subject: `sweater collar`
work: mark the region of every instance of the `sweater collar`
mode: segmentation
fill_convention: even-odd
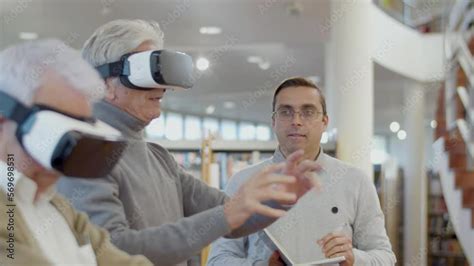
[[[277,148],[274,153],[272,159],[273,163],[280,163],[285,161],[286,159],[282,152],[281,153],[280,147],[277,147]],[[325,155],[322,147],[320,147],[320,151],[317,156],[315,160],[319,165],[323,164],[324,158]]]
[[[126,138],[140,139],[144,139],[144,129],[147,124],[123,110],[103,100],[99,102],[94,105],[94,115],[99,119],[105,122],[119,130]]]

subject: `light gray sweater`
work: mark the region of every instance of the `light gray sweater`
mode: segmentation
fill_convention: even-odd
[[[95,107],[94,114],[100,119],[120,130],[130,143],[119,162],[110,174],[103,178],[96,179],[62,178],[58,184],[58,191],[68,197],[76,208],[87,213],[90,217],[92,222],[110,231],[112,243],[130,254],[143,254],[156,265],[186,265],[186,261],[211,242],[223,236],[238,237],[254,232],[269,224],[271,220],[255,216],[240,228],[231,232],[223,211],[223,204],[228,197],[224,193],[208,186],[200,180],[186,173],[176,162],[170,153],[159,145],[145,142],[143,138],[144,123],[107,102],[100,102]]]
[[[384,217],[374,185],[362,171],[327,155],[322,150],[317,159],[323,170],[320,181],[322,190],[331,193],[336,200],[338,208],[344,213],[350,227],[345,228],[346,234],[351,235],[353,240],[353,250],[355,258],[355,265],[394,265],[396,260],[384,226]],[[208,261],[208,266],[239,266],[268,265],[268,260],[275,248],[268,244],[272,241],[261,231],[246,237],[235,239],[226,239],[222,238],[216,241],[212,245]],[[238,188],[252,175],[267,165],[285,161],[283,156],[278,149],[272,158],[243,170],[232,177],[226,189],[229,195],[235,194]],[[316,243],[314,248],[319,248]],[[302,226],[300,230],[306,230]]]

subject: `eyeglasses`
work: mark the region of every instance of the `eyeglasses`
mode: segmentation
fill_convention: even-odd
[[[323,112],[319,112],[316,108],[309,107],[307,108],[303,108],[303,109],[299,111],[295,111],[295,110],[291,108],[283,107],[273,112],[273,116],[274,114],[276,118],[277,119],[281,121],[290,121],[294,119],[296,113],[297,114],[298,114],[301,119],[305,121],[313,121],[319,118],[320,116]]]

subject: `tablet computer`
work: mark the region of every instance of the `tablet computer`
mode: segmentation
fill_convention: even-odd
[[[313,189],[307,192],[286,214],[264,230],[265,233],[271,241],[274,246],[272,249],[278,249],[286,263],[290,265],[320,265],[336,263],[344,261],[346,257],[326,258],[321,248],[317,243],[317,241],[332,232],[344,229],[345,226],[349,226],[346,222],[343,212],[338,205],[338,202],[330,192],[326,191],[317,191]]]

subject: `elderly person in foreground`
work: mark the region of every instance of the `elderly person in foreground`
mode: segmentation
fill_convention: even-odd
[[[79,53],[57,40],[45,40],[25,43],[8,48],[0,53],[0,211],[0,244],[4,252],[0,258],[0,265],[152,265],[144,256],[131,256],[112,245],[107,232],[93,225],[85,214],[76,212],[71,205],[55,191],[55,184],[61,175],[72,175],[87,178],[95,178],[109,172],[117,161],[106,159],[113,154],[119,159],[124,144],[117,130],[94,119],[90,102],[104,94],[103,84],[96,72],[81,58]],[[76,191],[76,198],[86,192]]]

